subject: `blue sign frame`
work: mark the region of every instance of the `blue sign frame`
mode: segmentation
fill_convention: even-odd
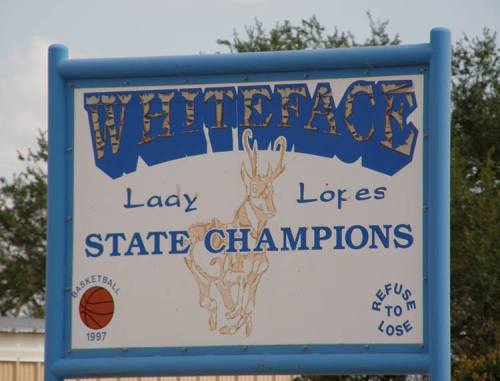
[[[159,57],[120,59],[68,59],[67,47],[56,45],[49,47],[49,157],[48,236],[45,373],[45,381],[60,380],[64,378],[110,376],[197,375],[258,374],[345,374],[354,373],[403,374],[428,373],[433,380],[450,380],[450,289],[449,242],[450,164],[450,102],[451,46],[449,30],[438,28],[432,30],[429,44],[325,50],[180,57]],[[73,91],[78,87],[194,84],[315,78],[424,74],[424,204],[422,208],[424,219],[424,343],[399,345],[302,345],[141,348],[71,350],[70,338],[71,273],[73,184]]]

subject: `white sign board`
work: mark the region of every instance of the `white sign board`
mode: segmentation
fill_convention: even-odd
[[[423,342],[423,75],[397,76],[252,83],[74,89],[74,220],[73,229],[71,347],[75,349],[97,348],[309,344],[399,344]]]

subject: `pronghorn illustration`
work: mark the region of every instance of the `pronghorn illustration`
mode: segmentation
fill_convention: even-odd
[[[286,148],[286,139],[282,136],[278,137],[274,143],[274,150],[280,150],[280,156],[277,164],[273,169],[270,162],[265,176],[257,173],[257,149],[255,141],[250,148],[249,140],[252,136],[251,130],[247,129],[243,132],[242,139],[244,149],[248,156],[252,168],[249,174],[243,161],[241,168],[241,177],[245,185],[246,196],[235,213],[233,219],[230,223],[223,223],[215,217],[210,222],[193,225],[188,229],[191,245],[189,253],[185,258],[185,262],[195,279],[199,289],[199,301],[200,307],[207,309],[209,314],[209,328],[213,331],[217,329],[217,314],[218,304],[213,292],[217,291],[222,299],[227,324],[219,328],[218,332],[225,335],[234,334],[244,326],[246,335],[250,336],[253,326],[253,317],[257,291],[258,287],[263,275],[269,267],[269,263],[266,252],[251,252],[243,254],[226,252],[214,255],[207,253],[199,242],[203,242],[206,233],[212,229],[243,228],[250,228],[250,238],[256,241],[269,219],[276,215],[276,210],[274,202],[273,181],[285,171],[284,159]],[[220,247],[223,242],[220,237],[215,236],[211,245]]]

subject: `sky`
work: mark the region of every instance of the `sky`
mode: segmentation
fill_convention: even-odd
[[[329,0],[96,0],[0,0],[0,115],[0,176],[9,177],[23,169],[17,158],[17,151],[25,152],[29,147],[34,147],[38,130],[47,130],[47,49],[51,43],[62,43],[68,47],[70,58],[132,57],[228,52],[226,48],[216,44],[217,39],[231,39],[235,30],[244,36],[244,25],[252,25],[257,17],[269,29],[286,19],[297,25],[301,19],[315,15],[330,33],[336,26],[341,31],[351,31],[360,42],[369,36],[369,23],[365,12],[370,11],[374,19],[389,20],[387,31],[392,35],[398,33],[403,43],[417,43],[428,42],[430,29],[439,26],[450,28],[454,42],[465,34],[471,37],[480,36],[484,27],[500,32],[500,0],[421,0],[412,2],[401,0],[351,0],[347,1]]]

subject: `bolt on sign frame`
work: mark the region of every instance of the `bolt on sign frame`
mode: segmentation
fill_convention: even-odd
[[[45,372],[47,381],[78,377],[115,376],[266,374],[342,374],[357,373],[401,374],[428,373],[432,380],[450,380],[449,251],[450,135],[450,82],[451,44],[449,30],[438,28],[431,30],[430,44],[306,51],[167,57],[103,59],[68,59],[67,47],[56,45],[49,47],[49,152],[48,241]],[[421,340],[406,342],[349,341],[315,342],[295,341],[256,345],[244,339],[230,345],[207,345],[193,346],[176,343],[169,345],[95,346],[75,345],[73,317],[78,308],[73,306],[72,293],[78,294],[72,266],[76,263],[74,258],[73,233],[77,219],[74,215],[74,203],[81,191],[75,185],[75,97],[80,89],[116,89],[127,92],[143,89],[152,89],[213,84],[237,84],[243,87],[251,83],[266,83],[319,81],[326,78],[379,78],[414,75],[422,79],[423,108],[421,132],[422,150],[422,178],[418,183],[422,192],[420,217],[422,222],[422,268],[419,274],[422,292],[422,319]],[[101,107],[100,115],[96,105],[94,116],[87,108],[89,124],[94,127],[117,109]],[[87,236],[87,257],[100,256],[102,249],[98,234]],[[248,142],[250,133],[240,131],[245,150],[257,166]],[[270,167],[267,179],[278,177],[285,169],[278,165],[274,170]],[[286,150],[286,140],[280,136],[274,143],[275,150]],[[251,96],[248,110],[262,113],[262,97],[258,104],[252,104]],[[120,335],[127,336],[135,327],[122,327]],[[316,232],[321,239],[327,235],[325,228],[318,227]],[[322,201],[331,201],[334,193],[322,193]],[[101,340],[90,331],[86,340]],[[252,169],[252,179],[262,178]],[[135,242],[135,248],[142,250],[141,243]],[[247,336],[252,332],[247,320]],[[316,112],[320,117],[325,115],[325,110]],[[141,98],[143,108],[149,100]],[[221,229],[214,233],[223,238]],[[182,246],[182,237],[175,242]],[[114,284],[108,283],[117,294]],[[324,108],[332,104],[323,102]],[[258,207],[251,204],[248,210]]]

